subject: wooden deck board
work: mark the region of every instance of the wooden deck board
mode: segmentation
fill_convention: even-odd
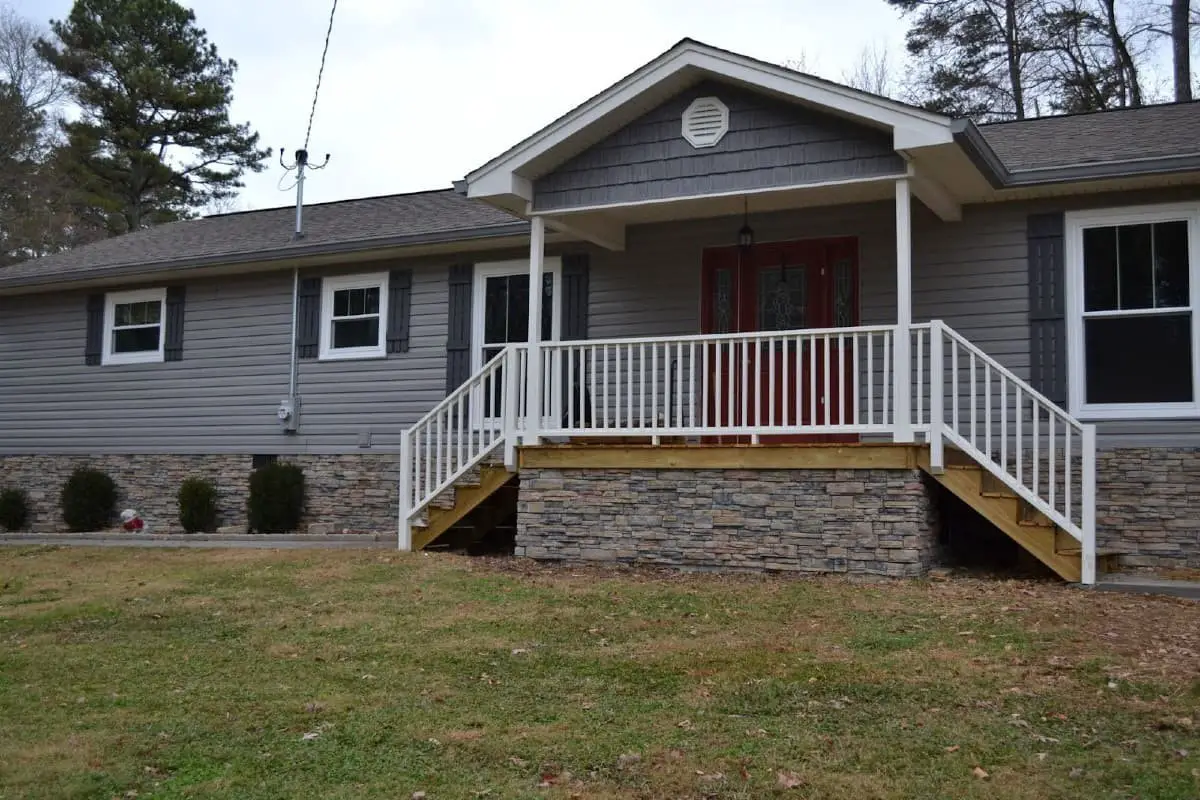
[[[553,445],[519,448],[519,463],[522,468],[597,469],[917,469],[919,445],[889,444],[689,445]]]

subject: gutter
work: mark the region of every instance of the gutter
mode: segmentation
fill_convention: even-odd
[[[51,274],[33,272],[17,277],[8,277],[0,270],[0,290],[28,286],[52,286],[56,284],[135,275],[140,276],[173,271],[213,266],[235,266],[245,264],[267,264],[277,261],[291,262],[297,259],[334,254],[351,254],[381,249],[482,240],[529,234],[529,223],[524,220],[481,227],[403,236],[385,237],[349,242],[303,244],[246,253],[223,254],[201,257],[114,265],[97,269]]]

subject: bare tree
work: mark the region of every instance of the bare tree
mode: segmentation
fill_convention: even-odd
[[[36,52],[35,45],[38,40],[49,35],[49,31],[22,17],[8,6],[0,6],[0,80],[12,86],[26,107],[36,112],[47,111],[66,99],[67,88],[57,71]]]
[[[1172,47],[1172,55],[1174,95],[1176,101],[1183,102],[1192,100],[1190,44],[1191,45],[1191,17],[1190,0],[1170,0],[1170,36]]]
[[[863,48],[858,59],[853,66],[843,71],[841,82],[854,88],[870,93],[892,98],[897,92],[897,87],[895,82],[892,58],[886,46],[871,45]]]

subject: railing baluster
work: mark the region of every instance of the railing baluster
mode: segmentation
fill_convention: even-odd
[[[675,392],[675,426],[682,428],[684,425],[683,406],[683,373],[684,365],[682,355],[683,351],[683,347],[681,343],[677,343],[675,349],[675,355],[674,364],[676,391]]]
[[[846,405],[845,390],[846,384],[845,377],[847,352],[846,354],[844,335],[838,334],[838,349],[837,353],[838,367],[838,378],[837,389],[838,405],[837,424],[842,425],[848,424],[846,418]]]
[[[1023,479],[1023,435],[1022,428],[1023,406],[1022,393],[1020,387],[1014,384],[1015,430],[1014,454],[1016,460],[1015,471],[1017,483],[1024,486]]]
[[[1001,467],[1007,474],[1008,471],[1008,424],[1007,401],[1007,382],[1004,374],[999,374],[1000,415],[1001,419],[1000,432]]]
[[[861,400],[860,393],[860,383],[861,379],[860,372],[860,362],[859,335],[855,333],[851,335],[853,356],[852,360],[853,388],[853,416],[852,421],[855,425],[859,424]]]
[[[992,425],[991,402],[991,365],[984,363],[985,411],[985,452],[988,458],[992,459]]]
[[[816,338],[810,334],[805,335],[809,356],[809,415],[807,424],[812,427],[818,424],[819,418],[817,409],[818,385]]]
[[[776,377],[776,341],[773,336],[767,339],[768,363],[768,416],[767,425],[772,426],[779,424],[776,415],[776,394],[777,390]]]
[[[697,425],[696,402],[696,371],[697,367],[696,356],[696,342],[692,340],[689,344],[688,368],[689,372],[689,427],[695,428]]]
[[[740,415],[738,424],[744,427],[749,425],[749,343],[744,337],[741,341],[741,359],[740,370],[741,374],[740,395]]]
[[[831,341],[830,337],[827,333],[823,338],[823,395],[821,399],[824,410],[824,424],[827,428],[831,423],[831,354],[830,349]]]
[[[639,345],[639,425],[642,429],[646,427],[646,352],[645,343]]]
[[[784,334],[781,342],[780,369],[782,381],[780,403],[780,425],[785,428],[790,425],[789,417],[792,389],[789,380],[790,367],[791,337]]]
[[[883,370],[882,383],[882,394],[881,423],[887,425],[895,423],[895,415],[890,391],[892,386],[891,367],[894,361],[894,354],[893,350],[895,346],[890,331],[885,331],[883,335],[883,343],[882,366]]]
[[[1039,452],[1040,442],[1039,432],[1040,412],[1036,398],[1031,397],[1032,425],[1032,438],[1033,442],[1032,459],[1032,476],[1033,480],[1032,491],[1035,495],[1039,493],[1040,489],[1040,456]]]
[[[867,402],[866,425],[871,427],[874,423],[874,336],[869,333],[865,335],[867,356],[867,394],[866,398]]]
[[[622,427],[622,351],[622,345],[614,345],[614,417],[615,423],[618,428]]]
[[[609,404],[610,406],[609,387],[609,348],[607,344],[602,347],[602,356],[603,360],[602,365],[602,413],[603,427],[607,429],[610,425]]]
[[[658,368],[658,348],[657,344],[651,344],[651,351],[651,427],[658,427],[658,387],[659,383]]]
[[[1051,508],[1057,510],[1056,499],[1057,482],[1056,475],[1056,452],[1055,429],[1055,415],[1052,409],[1048,409],[1047,418],[1048,444],[1048,462],[1049,504]]]
[[[805,377],[803,367],[803,333],[794,335],[794,345],[795,349],[794,362],[795,383],[794,396],[794,408],[795,414],[794,427],[803,428],[803,401]]]
[[[604,399],[598,397],[597,386],[597,371],[598,349],[594,344],[590,349],[589,356],[589,388],[590,400],[592,408],[591,421],[587,427],[594,429],[600,427],[600,420],[596,411],[598,402],[602,404]]]
[[[976,399],[977,389],[976,357],[974,352],[969,352],[969,386],[970,390],[969,394],[970,404],[970,435],[969,440],[971,445],[977,449],[977,403]]]
[[[924,329],[916,329],[916,335],[916,379],[914,383],[916,414],[917,424],[923,425],[925,421],[924,414]]]
[[[1071,441],[1072,433],[1070,425],[1064,424],[1064,511],[1063,515],[1067,520],[1072,521],[1071,496]]]
[[[959,345],[957,341],[951,338],[951,348],[952,396],[953,396],[952,415],[952,426],[953,430],[956,435],[961,435],[960,424],[960,393],[958,359],[958,351]]]
[[[709,354],[711,346],[707,344],[701,344],[701,351],[702,364],[701,369],[701,427],[708,428],[713,422],[709,418],[710,396],[710,358]]]

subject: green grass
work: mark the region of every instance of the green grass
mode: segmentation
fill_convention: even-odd
[[[790,798],[1196,798],[1200,791],[1200,603],[1087,593],[1051,584],[969,580],[873,583],[541,567],[522,562],[346,551],[138,551],[44,548],[0,551],[0,798],[406,798],[421,790],[430,798]]]

